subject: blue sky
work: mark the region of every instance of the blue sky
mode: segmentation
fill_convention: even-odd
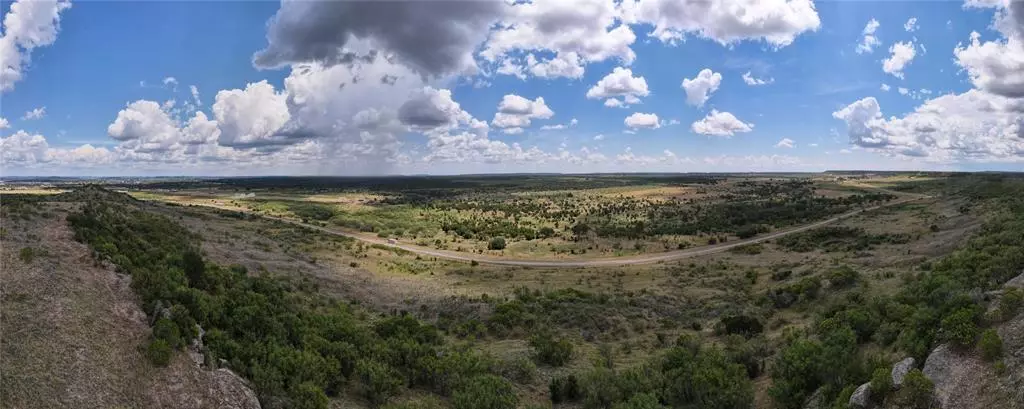
[[[1024,78],[1024,48],[1021,44],[1024,10],[1016,14],[1007,0],[887,2],[783,0],[674,3],[668,0],[600,0],[573,2],[468,3],[416,2],[356,3],[23,1],[2,3],[0,131],[4,175],[202,175],[658,171],[818,171],[828,169],[913,169],[1024,170]],[[604,106],[610,96],[627,108]],[[693,80],[694,90],[684,89],[683,80]]]

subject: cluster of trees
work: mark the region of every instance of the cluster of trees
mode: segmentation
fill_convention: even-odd
[[[798,252],[806,252],[819,249],[829,252],[860,251],[869,249],[876,245],[885,244],[901,244],[909,242],[910,236],[902,233],[894,234],[868,234],[861,228],[841,226],[826,226],[782,237],[776,240],[777,244],[788,250]]]
[[[498,367],[493,359],[475,352],[447,345],[438,330],[405,314],[374,318],[342,302],[318,295],[313,284],[282,279],[263,272],[253,275],[241,267],[225,268],[203,259],[199,250],[199,238],[166,217],[103,201],[92,201],[68,218],[77,239],[90,245],[98,258],[108,259],[133,276],[132,286],[139,295],[145,310],[156,318],[147,354],[156,365],[167,365],[175,351],[190,343],[198,334],[198,325],[205,330],[204,343],[208,362],[214,365],[223,358],[233,370],[252,381],[264,408],[326,408],[327,397],[346,389],[358,390],[369,401],[380,405],[407,388],[417,388],[451,398],[455,408],[515,408],[516,402],[509,381],[495,375]]]
[[[551,399],[553,403],[577,402],[587,409],[631,409],[685,408],[730,409],[749,408],[753,406],[753,387],[747,367],[741,362],[742,350],[712,346],[701,346],[697,340],[684,336],[679,339],[675,345],[649,361],[638,366],[620,370],[601,365],[580,374],[553,378],[549,386]]]
[[[692,205],[671,201],[649,203],[642,214],[624,218],[621,211],[610,211],[600,208],[588,218],[598,236],[627,238],[632,239],[663,235],[693,235],[701,233],[730,233],[749,237],[767,231],[767,225],[779,227],[797,224],[850,210],[857,206],[868,205],[890,200],[894,197],[887,194],[869,193],[837,198],[815,197],[800,189],[792,195],[785,195],[768,199],[728,200],[708,205]]]

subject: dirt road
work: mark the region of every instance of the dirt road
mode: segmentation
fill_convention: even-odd
[[[863,213],[886,207],[905,203],[929,197],[924,195],[914,195],[886,190],[884,192],[903,196],[904,197],[882,204],[852,211],[827,219],[792,228],[776,231],[751,238],[720,244],[652,254],[572,260],[543,259],[527,260],[435,249],[404,243],[389,243],[389,240],[366,234],[349,232],[305,223],[290,219],[272,216],[260,215],[255,216],[313,229],[330,234],[348,237],[366,242],[399,248],[420,255],[470,262],[475,261],[489,264],[528,267],[585,267],[614,266],[655,263],[717,253],[737,247],[766,241],[830,224]],[[217,206],[204,205],[212,208]]]

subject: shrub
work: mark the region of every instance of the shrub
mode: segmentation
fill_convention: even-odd
[[[531,347],[534,348],[534,352],[537,359],[541,363],[557,367],[565,364],[571,359],[573,351],[573,344],[567,340],[563,339],[557,339],[547,332],[542,332],[531,337],[530,342]]]
[[[656,395],[652,393],[641,393],[635,395],[625,402],[618,403],[611,407],[613,409],[660,409],[665,407],[660,403]]]
[[[532,381],[536,375],[537,369],[534,363],[529,359],[520,357],[507,361],[502,361],[500,364],[499,370],[502,376],[520,383],[528,383]]]
[[[322,388],[311,382],[303,382],[295,387],[291,394],[292,402],[291,408],[296,409],[327,409],[329,401]]]
[[[895,395],[895,401],[899,408],[916,409],[926,409],[932,407],[933,398],[932,393],[934,385],[920,370],[915,368],[909,371],[905,377],[900,389]]]
[[[760,321],[753,317],[742,315],[723,317],[721,321],[725,333],[730,334],[738,334],[748,338],[760,333],[763,331],[763,326]]]
[[[506,246],[506,242],[504,238],[499,236],[492,238],[488,244],[488,250],[503,250]]]
[[[398,372],[394,369],[387,365],[374,360],[367,359],[363,359],[357,362],[355,369],[355,373],[359,383],[360,390],[364,396],[376,405],[384,403],[391,397],[398,393],[403,383]]]
[[[205,264],[200,254],[195,249],[191,249],[183,253],[182,258],[182,266],[190,286],[198,288],[204,288],[203,276],[205,271]]]
[[[36,254],[32,247],[23,247],[19,252],[19,258],[23,263],[27,264],[31,263],[34,259]]]
[[[438,399],[431,396],[424,397],[400,402],[389,403],[379,408],[381,409],[444,409],[446,406]]]
[[[553,228],[545,226],[545,227],[540,228],[538,233],[540,237],[547,238],[553,236],[555,232],[554,232]]]
[[[982,333],[978,343],[978,348],[983,358],[987,361],[994,361],[1003,355],[1003,343],[995,329],[987,329]]]
[[[962,348],[966,348],[974,344],[975,339],[978,333],[978,329],[976,324],[977,310],[970,307],[965,307],[957,310],[944,318],[941,322],[941,329],[945,340],[952,342],[955,345]]]
[[[578,381],[575,375],[571,374],[563,377],[553,377],[549,383],[549,391],[552,403],[572,402],[579,399],[581,394]]]
[[[492,375],[479,375],[469,380],[452,395],[453,409],[515,409],[518,402],[518,398],[511,384],[505,379]]]
[[[843,266],[832,270],[827,273],[826,277],[833,287],[842,288],[848,287],[856,283],[859,278],[859,273],[848,266]]]
[[[163,367],[168,365],[173,353],[173,349],[165,339],[153,339],[146,348],[146,356],[153,364],[159,367]]]
[[[870,382],[870,395],[873,400],[881,404],[891,391],[892,390],[892,372],[889,366],[877,368],[873,373]]]
[[[171,348],[177,348],[183,345],[178,326],[175,322],[170,319],[164,318],[159,318],[156,322],[153,328],[153,338],[165,341]]]

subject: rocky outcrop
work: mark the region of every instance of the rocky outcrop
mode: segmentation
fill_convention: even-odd
[[[261,409],[260,403],[255,393],[247,384],[245,380],[226,368],[220,368],[213,372],[213,377],[217,388],[220,393],[216,395],[223,398],[218,402],[216,402],[216,407],[230,409]]]
[[[828,406],[825,397],[825,387],[820,387],[806,400],[804,404],[803,409],[826,409]]]
[[[892,384],[894,388],[898,388],[902,385],[904,378],[909,371],[914,368],[915,360],[913,357],[907,357],[893,366],[891,373]]]
[[[1004,284],[1005,287],[1020,288],[1024,289],[1024,271],[1022,271],[1021,274],[1012,279],[1008,281]]]
[[[854,391],[849,400],[849,406],[854,409],[859,409],[868,408],[871,403],[870,388],[870,382],[861,385]]]
[[[995,373],[991,364],[970,353],[958,351],[949,344],[943,344],[936,348],[926,359],[923,370],[924,375],[934,383],[934,396],[941,409],[971,409],[1016,408],[1022,407],[1019,400],[1014,400],[1012,389],[1004,384],[1005,378]]]

